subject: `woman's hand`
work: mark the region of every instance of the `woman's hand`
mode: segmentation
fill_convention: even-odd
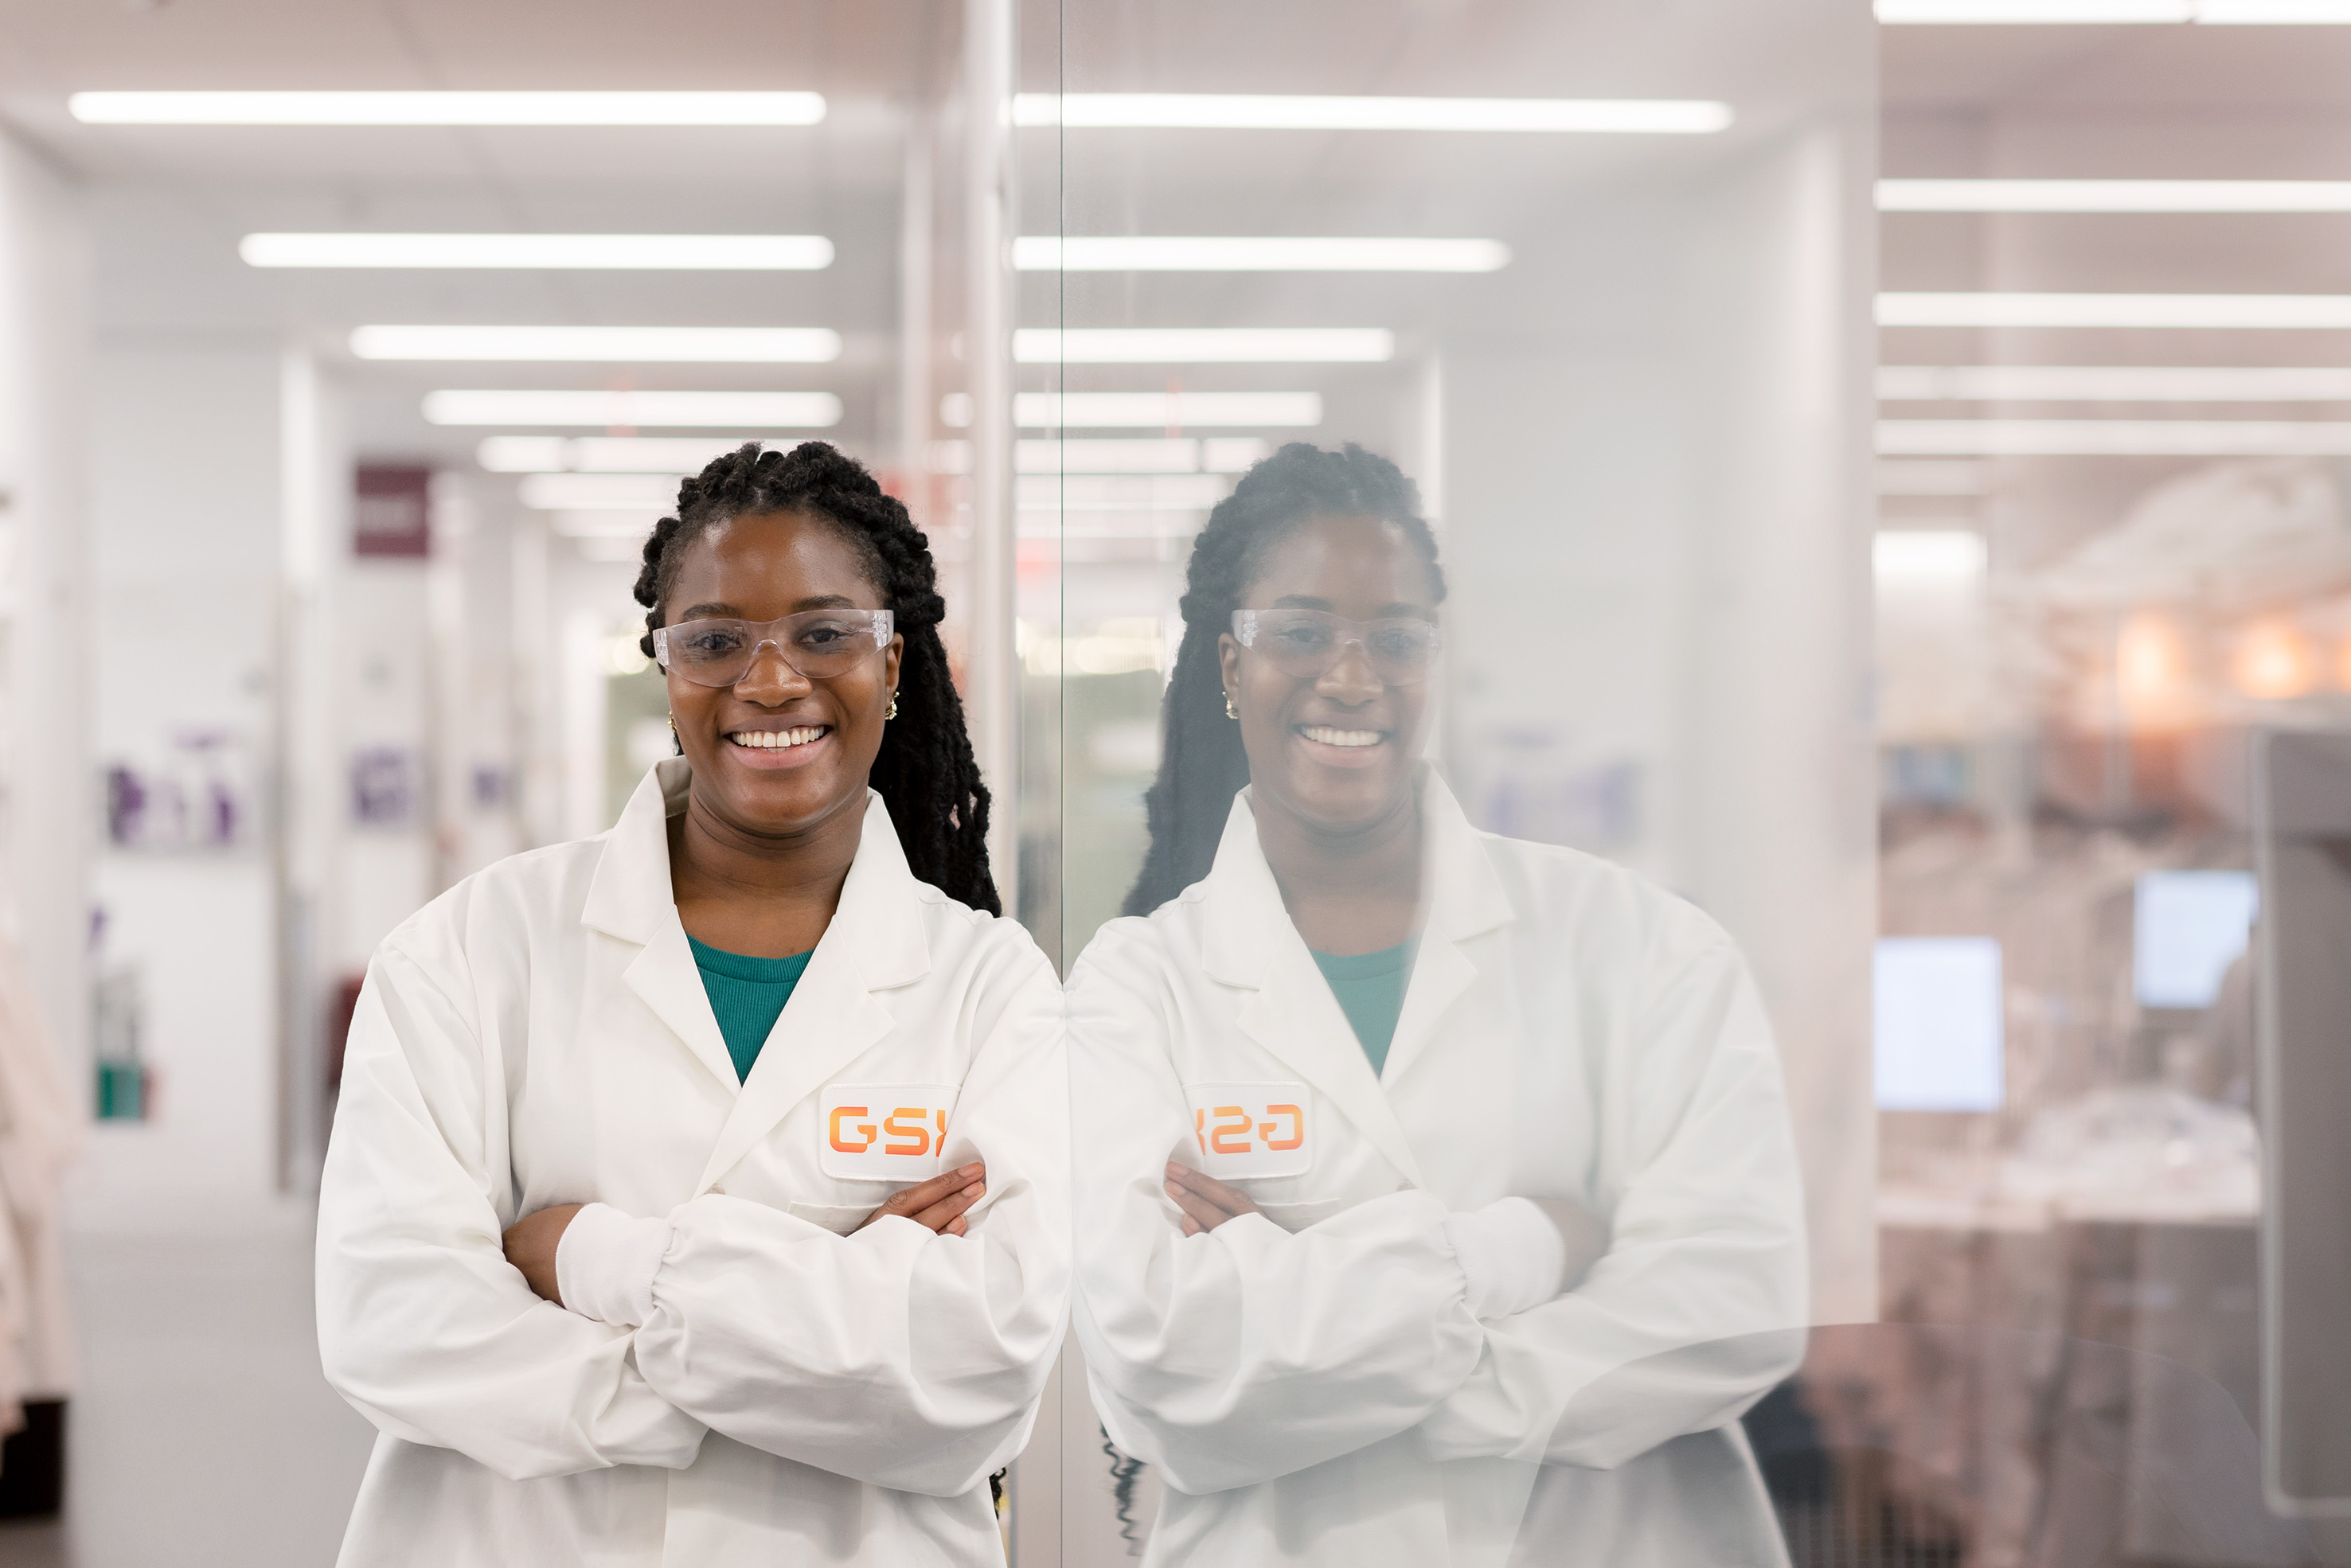
[[[964,1214],[985,1194],[985,1164],[975,1162],[896,1193],[856,1227],[860,1230],[886,1216],[906,1217],[940,1235],[964,1236],[967,1230]]]
[[[1207,1232],[1238,1216],[1260,1212],[1259,1206],[1239,1189],[1209,1177],[1196,1169],[1171,1162],[1166,1166],[1166,1191],[1183,1212],[1183,1231],[1186,1237]]]
[[[503,1233],[504,1250],[508,1262],[521,1271],[533,1291],[543,1299],[561,1306],[557,1282],[556,1253],[563,1233],[582,1205],[571,1204],[548,1207],[527,1217]]]

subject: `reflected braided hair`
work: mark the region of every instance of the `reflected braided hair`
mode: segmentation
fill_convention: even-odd
[[[980,776],[937,627],[946,613],[928,543],[902,502],[885,494],[863,465],[826,443],[810,441],[789,452],[763,451],[756,441],[723,455],[680,484],[676,516],[661,519],[646,542],[633,597],[648,610],[641,650],[653,656],[652,630],[664,625],[664,609],[688,545],[715,525],[746,515],[797,511],[824,519],[862,553],[869,575],[903,638],[897,718],[886,726],[869,779],[884,801],[914,874],[970,907],[1002,914],[985,848],[991,796]]]
[[[1250,777],[1238,726],[1226,715],[1218,645],[1267,552],[1299,524],[1315,516],[1368,517],[1396,525],[1420,551],[1431,570],[1433,601],[1441,602],[1446,590],[1434,536],[1421,513],[1417,488],[1393,462],[1351,443],[1336,453],[1293,442],[1253,466],[1212,513],[1191,552],[1181,609],[1186,629],[1163,706],[1163,747],[1159,771],[1145,798],[1151,838],[1144,866],[1122,909],[1126,915],[1145,915],[1208,873],[1235,796]]]

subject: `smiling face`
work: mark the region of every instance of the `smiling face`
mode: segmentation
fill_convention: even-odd
[[[796,672],[772,645],[760,647],[743,676],[729,688],[698,685],[674,670],[666,676],[670,707],[683,749],[693,768],[695,803],[734,830],[765,838],[799,835],[852,807],[861,811],[892,695],[897,685],[903,637],[841,674],[812,680]],[[664,624],[723,616],[760,623],[817,609],[886,609],[864,555],[836,524],[804,512],[751,514],[716,524],[688,544],[662,609]]]
[[[1391,685],[1374,670],[1361,645],[1348,644],[1332,665],[1317,677],[1286,674],[1259,650],[1244,649],[1228,631],[1220,639],[1223,685],[1236,709],[1259,802],[1286,810],[1311,829],[1327,833],[1357,832],[1385,821],[1409,803],[1427,714],[1427,681]],[[1401,528],[1373,517],[1324,516],[1307,519],[1269,550],[1240,600],[1241,609],[1314,609],[1360,622],[1394,616],[1435,621],[1435,583],[1426,563]]]

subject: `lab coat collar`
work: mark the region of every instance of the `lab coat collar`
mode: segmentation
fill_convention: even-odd
[[[1255,991],[1236,1019],[1241,1030],[1328,1094],[1413,1186],[1425,1186],[1409,1143],[1345,1018],[1289,915],[1258,837],[1249,789],[1237,797],[1202,896],[1203,969],[1220,983]],[[1513,909],[1478,836],[1443,781],[1424,766],[1419,782],[1430,904],[1421,946],[1385,1071],[1391,1082],[1423,1053],[1441,1015],[1475,977],[1478,966],[1458,946],[1510,922]]]
[[[869,789],[860,841],[833,918],[748,1077],[739,1084],[675,909],[668,854],[666,820],[684,809],[691,771],[684,758],[668,758],[648,772],[609,834],[583,909],[582,924],[642,947],[624,972],[624,980],[737,1097],[696,1189],[706,1190],[812,1092],[892,1030],[893,1017],[878,995],[911,984],[929,972],[930,961],[919,908],[921,897],[882,798]]]

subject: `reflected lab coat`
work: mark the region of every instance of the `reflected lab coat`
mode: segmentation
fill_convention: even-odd
[[[659,763],[606,835],[511,858],[462,883],[393,932],[376,955],[356,1011],[321,1194],[318,1253],[319,1336],[329,1380],[381,1430],[342,1550],[348,1568],[491,1565],[976,1564],[1003,1560],[986,1479],[1024,1443],[1065,1324],[1069,1264],[1066,1088],[1061,993],[1050,966],[1019,925],[970,910],[911,875],[881,798],[872,795],[836,915],[747,1081],[739,1084],[673,903],[664,822],[684,807],[687,764]],[[501,1229],[542,1207],[592,1200],[675,1222],[642,1329],[608,1326],[536,1298],[502,1254]],[[960,1238],[893,1217],[845,1235],[904,1180],[874,1179],[872,1154],[837,1154],[861,1124],[831,1114],[850,1103],[946,1113],[946,1162],[987,1161],[989,1189]]]
[[[1103,926],[1069,980],[1079,1252],[1076,1324],[1095,1404],[1114,1443],[1158,1469],[1167,1487],[1148,1552],[1155,1563],[1431,1564],[1508,1562],[1673,1568],[1784,1562],[1770,1507],[1735,1417],[1796,1364],[1807,1308],[1799,1177],[1770,1028],[1736,948],[1710,919],[1625,871],[1580,852],[1478,833],[1435,775],[1423,775],[1430,894],[1426,929],[1383,1077],[1375,1074],[1287,914],[1259,843],[1248,791],[1236,800],[1210,875],[1152,915]],[[1573,1289],[1531,1312],[1476,1322],[1440,1221],[1512,1195],[1573,1199],[1612,1227],[1609,1249]],[[1161,1183],[1169,1158],[1235,1180],[1264,1210],[1186,1239]],[[1228,1120],[1240,1152],[1220,1157],[1209,1143]]]

